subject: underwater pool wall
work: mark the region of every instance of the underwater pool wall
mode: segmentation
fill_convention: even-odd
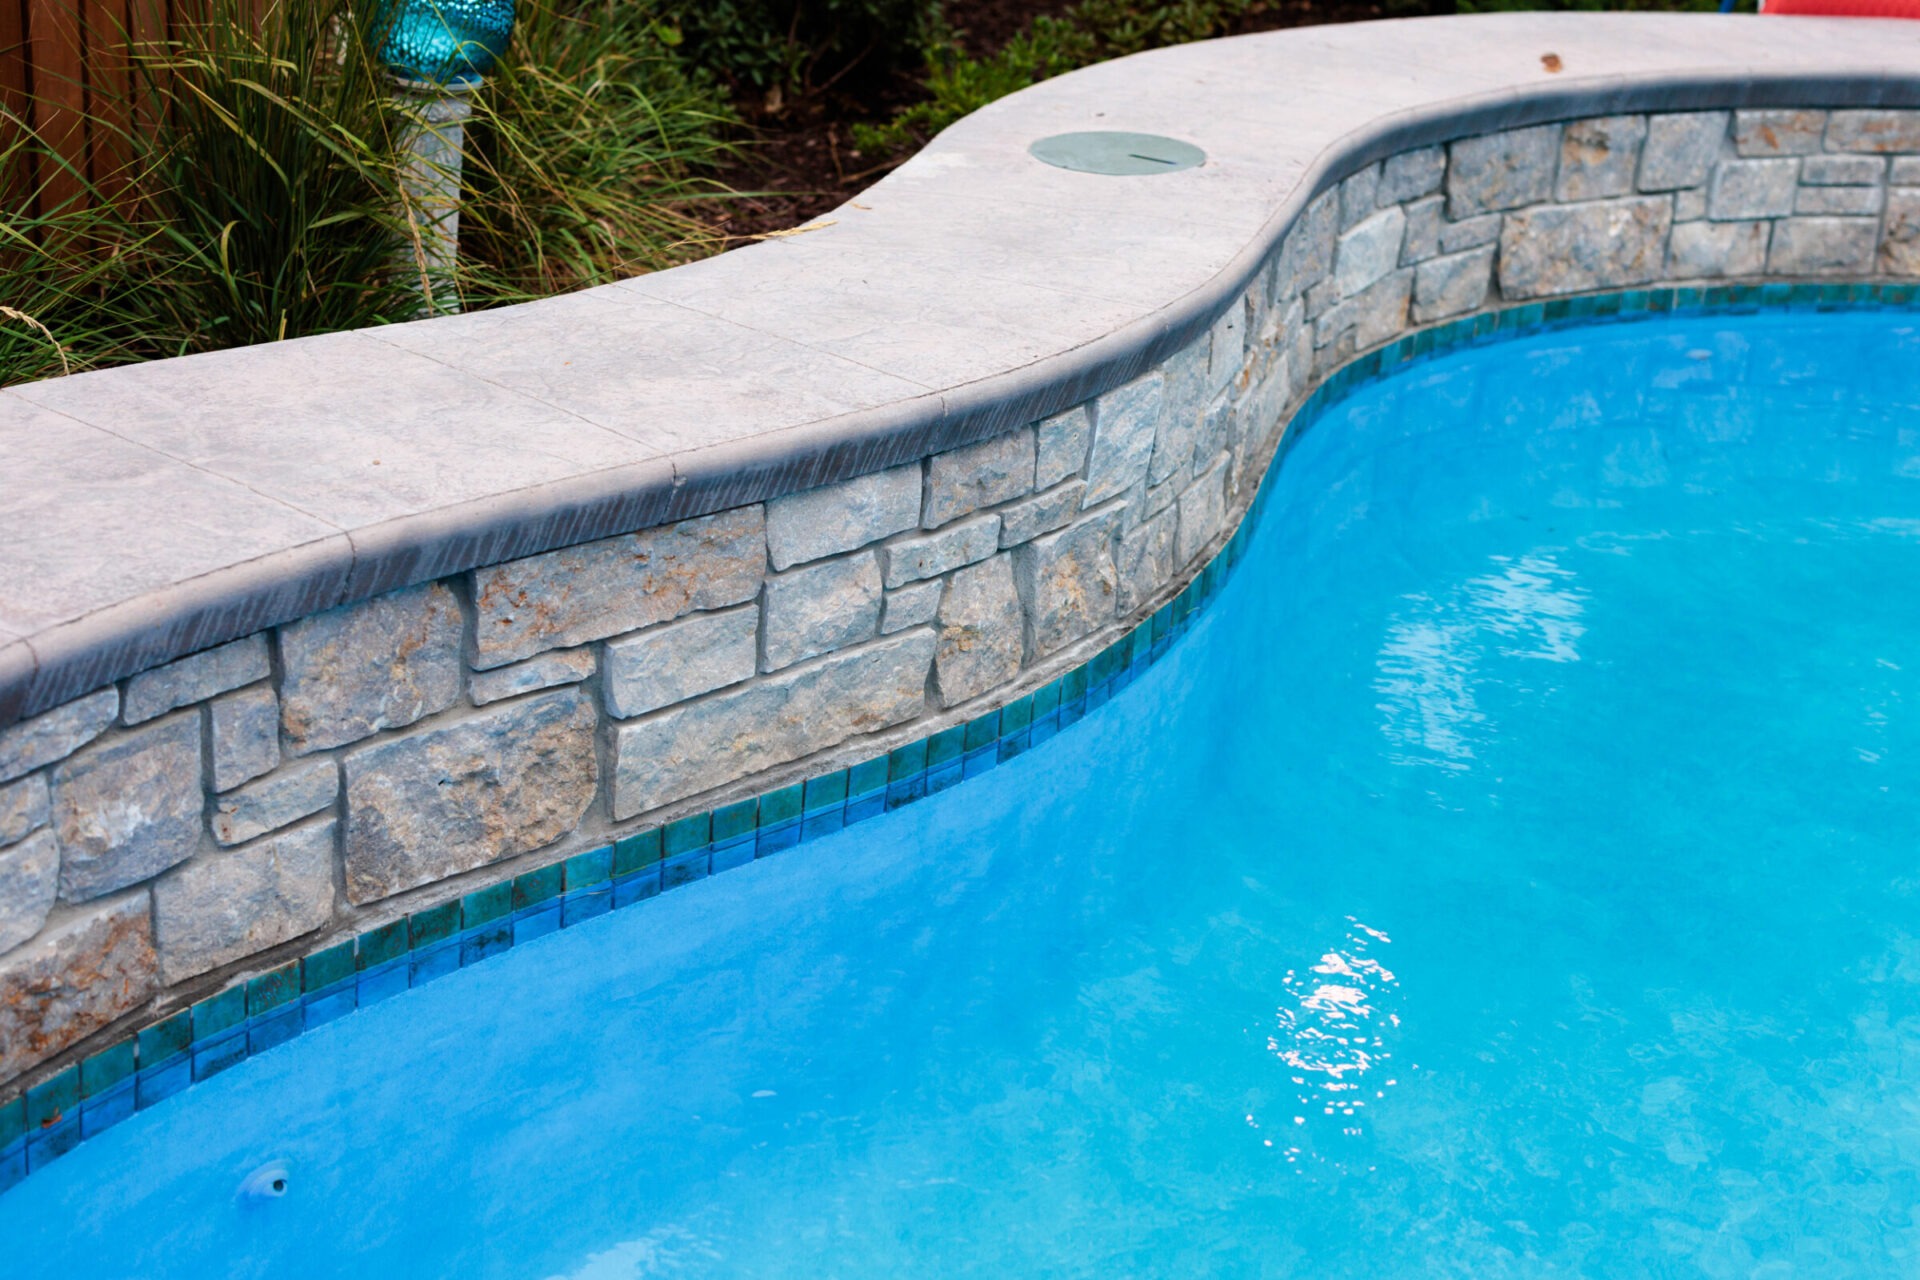
[[[0,596],[0,637],[27,654],[0,682],[0,1182],[6,1185],[101,1126],[303,1029],[516,942],[939,791],[1076,720],[1164,646],[1220,583],[1287,423],[1358,378],[1514,327],[1705,306],[1911,306],[1920,272],[1920,48],[1911,24],[1628,15],[1514,15],[1321,28],[1168,50],[1066,76],[987,109],[819,228],[785,242],[546,304],[29,384],[0,394],[12,583]],[[1119,179],[1044,169],[1023,155],[1028,138],[1107,120],[1187,136],[1214,158],[1189,173]],[[1015,223],[1064,198],[1082,291],[1035,287],[1005,240],[963,245],[973,279],[922,262],[999,215],[977,202],[989,177]],[[1323,99],[1211,129],[1208,107],[1294,75],[1324,77],[1349,59],[1346,117]],[[739,433],[634,459],[619,428],[650,395]],[[819,300],[805,360],[745,324],[809,292]],[[848,296],[873,310],[928,283],[959,310],[841,326]],[[898,188],[948,226],[938,249],[874,220]],[[917,321],[951,338],[914,379],[878,369]],[[822,389],[835,370],[881,399],[846,413]],[[872,339],[880,356],[807,363],[841,340]],[[379,361],[405,356],[412,379],[376,387]],[[342,418],[377,388],[387,419]],[[255,468],[244,483],[220,472],[223,456]],[[704,401],[704,379],[745,398]],[[1304,158],[1253,144],[1287,138]]]

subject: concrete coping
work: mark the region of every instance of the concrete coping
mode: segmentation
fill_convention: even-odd
[[[0,390],[0,546],[0,727],[186,653],[411,583],[845,479],[995,435],[1114,387],[1190,342],[1241,294],[1307,201],[1351,171],[1394,152],[1477,133],[1614,112],[1767,106],[1920,107],[1920,23],[1859,19],[1766,19],[1717,15],[1519,13],[1315,27],[1177,47],[1105,63],[1032,87],[963,119],[889,176],[802,232],[670,271],[517,307],[100,371]],[[1027,153],[1039,137],[1096,128],[1163,134],[1202,147],[1206,163],[1177,173],[1117,178],[1050,167]]]

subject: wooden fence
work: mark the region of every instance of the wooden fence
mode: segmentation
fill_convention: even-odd
[[[37,171],[0,174],[5,200],[0,213],[29,212],[36,191],[38,209],[45,210],[72,199],[81,189],[80,174],[110,194],[126,157],[122,132],[129,125],[134,83],[127,52],[129,44],[166,40],[177,35],[182,24],[205,12],[205,0],[0,0],[0,105],[13,119],[0,118],[0,129],[15,130],[14,120],[26,122],[49,147],[74,167],[71,175],[49,162]],[[266,0],[250,1],[246,8],[264,10]]]

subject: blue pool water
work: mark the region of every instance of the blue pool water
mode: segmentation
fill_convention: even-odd
[[[7,1274],[26,1278],[450,1276],[481,1278],[1112,1276],[1881,1276],[1920,1267],[1920,327],[1886,313],[1674,319],[1548,334],[1442,358],[1355,394],[1293,445],[1252,550],[1201,624],[1114,702],[1037,750],[937,798],[515,950],[273,1049],[95,1138],[0,1198]],[[242,1177],[275,1159],[290,1173],[284,1199],[236,1200]]]

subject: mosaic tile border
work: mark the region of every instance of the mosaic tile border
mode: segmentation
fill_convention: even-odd
[[[947,789],[1036,747],[1098,708],[1158,660],[1220,591],[1251,541],[1271,491],[1264,478],[1234,534],[1176,596],[1092,658],[1031,694],[870,760],[635,834],[412,914],[246,979],[136,1031],[0,1104],[0,1192],[127,1117],[303,1032],[523,943],[692,881],[757,860]],[[1920,307],[1920,284],[1773,283],[1704,288],[1659,288],[1586,295],[1489,311],[1411,333],[1351,361],[1314,389],[1291,416],[1268,475],[1303,431],[1361,386],[1459,349],[1567,327],[1672,315],[1807,310],[1907,309]]]

